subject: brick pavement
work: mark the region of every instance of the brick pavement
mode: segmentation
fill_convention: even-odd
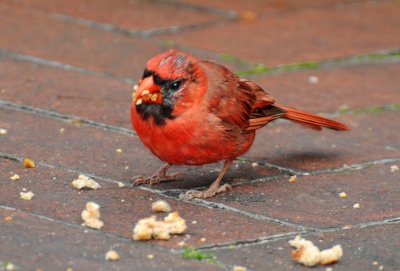
[[[339,243],[345,249],[341,262],[331,266],[332,270],[400,270],[400,208],[399,171],[392,170],[390,166],[400,165],[399,109],[400,4],[396,1],[331,0],[327,1],[260,0],[242,1],[155,0],[151,1],[93,1],[5,0],[0,3],[0,127],[8,132],[0,137],[0,270],[5,270],[9,261],[22,270],[232,270],[234,265],[244,266],[249,270],[307,270],[291,260],[288,240],[300,233],[324,248]],[[187,176],[184,180],[150,187],[118,188],[118,181],[126,183],[132,176],[151,173],[162,164],[144,148],[130,127],[129,108],[132,84],[140,77],[147,59],[171,46],[182,48],[198,57],[215,60],[256,81],[282,103],[324,114],[348,124],[353,130],[345,134],[328,131],[314,132],[284,121],[277,122],[259,131],[254,145],[229,171],[224,180],[232,184],[234,190],[207,200],[181,201],[177,196],[186,190],[206,186],[216,177],[221,164],[182,168]],[[151,215],[150,204],[157,199],[164,199],[185,218],[188,224],[188,235],[176,236],[167,241],[138,242],[131,239],[132,228],[139,219]],[[81,226],[80,212],[90,199],[100,204],[105,227],[98,231]],[[69,183],[81,173],[91,176],[103,186],[100,190],[77,192]],[[189,259],[182,256],[182,240],[189,247],[214,256],[213,261]],[[121,259],[115,262],[106,261],[103,254],[111,248],[119,252]],[[31,201],[20,200],[19,193],[24,187],[36,194]],[[38,166],[33,169],[24,168],[21,161],[26,157],[34,158]],[[22,177],[18,182],[9,180],[15,172]],[[296,184],[287,182],[291,175],[298,175]],[[339,192],[347,192],[347,198],[339,198]],[[359,209],[352,208],[355,203],[361,204]],[[328,270],[326,266],[314,270]]]

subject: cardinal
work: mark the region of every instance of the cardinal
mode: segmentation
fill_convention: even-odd
[[[252,81],[240,78],[232,72],[223,66],[211,61],[200,60],[191,55],[175,49],[171,49],[150,59],[138,84],[134,86],[133,99],[131,106],[131,118],[133,127],[143,144],[156,156],[166,163],[155,174],[149,177],[137,176],[132,180],[135,185],[146,184],[152,185],[157,183],[179,179],[183,177],[182,173],[167,174],[168,169],[173,165],[202,165],[224,161],[223,167],[215,181],[205,191],[190,190],[183,195],[184,199],[199,198],[208,198],[232,188],[229,184],[220,185],[222,179],[235,158],[244,154],[252,145],[255,137],[256,131],[274,120],[281,118],[289,120],[315,130],[319,130],[323,127],[339,131],[344,131],[349,129],[346,125],[320,116],[276,103],[273,97]]]

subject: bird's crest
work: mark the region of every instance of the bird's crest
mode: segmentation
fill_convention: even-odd
[[[171,49],[167,51],[154,57],[148,61],[147,66],[147,70],[155,72],[164,79],[175,79],[184,77],[191,73],[192,69],[192,64],[197,60],[189,54],[187,54],[176,49]]]

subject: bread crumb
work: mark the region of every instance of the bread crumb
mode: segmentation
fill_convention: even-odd
[[[398,169],[400,168],[396,165],[391,165],[390,167],[390,171],[393,172],[400,170]]]
[[[343,198],[347,198],[347,193],[343,192],[341,192],[340,194],[339,192],[339,197]]]
[[[185,241],[181,241],[177,244],[180,248],[181,247],[185,246],[186,242],[185,244]]]
[[[119,254],[115,251],[113,250],[109,250],[105,255],[105,259],[109,261],[115,261],[120,259],[120,258]]]
[[[336,245],[332,247],[332,248],[321,251],[320,256],[320,265],[326,265],[334,263],[338,261],[343,255],[343,251],[341,246],[340,245]]]
[[[92,189],[97,190],[95,189],[101,188],[101,185],[99,184],[95,181],[87,176],[83,175],[79,175],[77,179],[73,180],[71,184],[77,189],[80,190],[85,188]]]
[[[290,177],[289,180],[290,183],[295,183],[297,179],[297,177],[298,176],[294,175]]]
[[[94,202],[87,202],[86,204],[86,208],[82,211],[81,216],[84,222],[82,225],[92,228],[96,229],[100,229],[103,227],[104,223],[100,219],[100,205]]]
[[[378,269],[379,270],[384,270],[384,266],[381,265]]]
[[[152,238],[153,232],[153,228],[157,223],[157,222],[154,216],[153,216],[146,218],[142,219],[138,222],[133,230],[133,239],[136,240],[149,240]]]
[[[6,262],[2,264],[4,269],[4,270],[8,271],[15,270],[16,268],[16,266],[11,262]]]
[[[151,206],[153,212],[169,212],[171,211],[171,207],[170,206],[166,201],[162,200],[158,200],[154,202],[153,202]]]
[[[118,182],[118,187],[121,188],[125,187],[126,185],[122,182]]]
[[[19,178],[21,177],[17,174],[15,174],[9,178],[14,181],[21,179]]]
[[[8,133],[7,129],[1,128],[0,129],[0,135],[6,135]]]
[[[372,264],[376,266],[377,265],[380,263],[376,261],[375,260]]]
[[[154,255],[153,254],[149,254],[148,253],[147,258],[151,260],[152,259],[154,259]]]
[[[355,203],[353,206],[354,209],[359,209],[360,208],[360,204],[359,203]]]
[[[324,270],[326,271],[333,271],[333,268],[329,267]]]
[[[124,151],[120,148],[119,148],[117,149],[116,150],[117,153],[122,153]]]
[[[34,193],[31,191],[27,192],[20,192],[20,198],[24,200],[30,200],[34,197]]]
[[[60,128],[59,131],[61,133],[65,132],[65,128]]]
[[[295,239],[288,241],[291,246],[296,248],[296,250],[292,251],[291,255],[294,260],[304,265],[309,267],[314,266],[318,264],[320,260],[320,252],[319,248],[315,246],[312,242],[302,238],[300,236],[296,236]]]
[[[308,81],[312,84],[317,84],[319,82],[319,78],[316,76],[309,76]]]
[[[197,224],[197,221],[195,220],[190,223],[192,224]]]
[[[27,168],[35,168],[35,164],[34,160],[33,160],[29,158],[25,158],[23,161],[23,165]]]
[[[234,266],[232,271],[247,271],[247,268],[242,266],[235,266],[237,265]]]
[[[251,165],[253,167],[257,167],[258,165],[258,163],[256,162],[252,162]]]
[[[322,251],[310,241],[300,237],[301,236],[296,236],[295,239],[289,241],[290,245],[296,248],[296,250],[292,251],[292,258],[296,261],[306,266],[310,267],[314,266],[318,264],[323,265],[331,264],[336,262],[342,257],[343,253],[342,247],[340,245],[336,245],[329,249],[326,249]]]
[[[233,267],[232,271],[247,271],[247,268],[243,266],[237,265],[233,266]]]
[[[206,242],[207,239],[205,238],[201,238],[200,241],[202,242]]]
[[[7,216],[3,219],[8,222],[9,222],[13,220],[13,217],[11,216]]]
[[[72,271],[74,270],[70,267],[69,267],[64,271]]]
[[[133,230],[133,240],[149,240],[153,238],[159,240],[169,240],[171,234],[180,234],[184,233],[187,228],[186,224],[184,219],[179,216],[178,212],[172,212],[161,221],[157,221],[155,216],[153,216],[139,220],[134,229]]]

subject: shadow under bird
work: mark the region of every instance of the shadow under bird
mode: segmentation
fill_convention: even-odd
[[[183,194],[183,198],[208,198],[231,188],[229,184],[219,185],[222,179],[234,159],[248,151],[253,143],[256,131],[272,121],[281,118],[292,121],[315,130],[319,130],[323,127],[340,131],[350,130],[346,125],[317,115],[277,104],[273,97],[252,81],[240,78],[223,66],[211,61],[200,60],[179,50],[171,49],[150,59],[147,64],[143,76],[134,88],[133,99],[131,106],[131,118],[133,126],[142,142],[153,154],[166,163],[153,175],[149,177],[138,176],[133,179],[134,185],[151,184],[183,178],[182,173],[167,174],[167,170],[173,165],[201,165],[225,161],[224,165],[217,178],[206,190],[202,191],[191,190]]]

